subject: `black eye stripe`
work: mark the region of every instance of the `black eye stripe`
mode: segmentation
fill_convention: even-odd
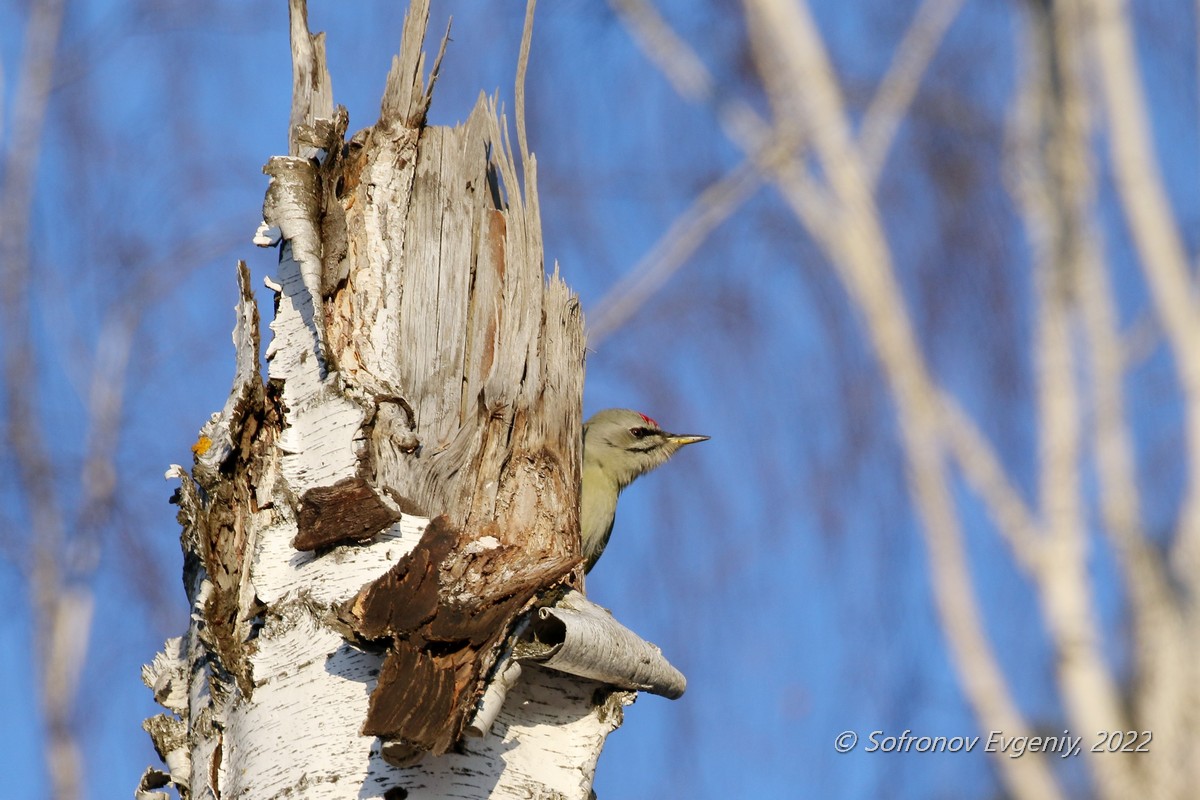
[[[644,427],[635,427],[630,429],[630,434],[634,436],[637,439],[641,439],[649,435],[651,431]]]

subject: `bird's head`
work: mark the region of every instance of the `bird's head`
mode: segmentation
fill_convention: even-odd
[[[664,431],[654,419],[638,412],[626,409],[607,409],[594,414],[584,425],[584,468],[600,469],[622,488],[639,476],[662,464],[684,445],[707,440],[709,436],[686,434],[675,434]]]

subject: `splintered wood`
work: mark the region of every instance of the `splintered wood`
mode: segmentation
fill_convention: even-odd
[[[271,346],[271,376],[283,378],[284,433],[283,477],[299,497],[297,549],[317,549],[372,538],[407,512],[436,517],[414,549],[341,611],[341,617],[362,640],[384,643],[387,651],[363,730],[395,743],[388,756],[403,763],[447,751],[457,743],[514,621],[536,595],[562,582],[577,565],[577,501],[583,334],[577,301],[558,278],[545,279],[533,183],[522,195],[493,102],[481,97],[465,124],[451,129],[424,125],[429,96],[418,60],[404,52],[390,72],[381,120],[345,144],[346,114],[340,109],[327,121],[304,113],[292,156],[272,159],[265,222],[281,231],[280,309],[273,327],[292,336]],[[329,93],[321,89],[298,100],[318,106]],[[304,70],[310,76],[326,74],[319,62]],[[414,23],[405,31],[407,39],[424,26]],[[319,61],[320,47],[304,54]]]
[[[278,272],[266,282],[277,293],[265,383],[258,371],[257,313],[246,269],[239,271],[238,373],[229,402],[203,429],[192,474],[175,467],[193,625],[147,668],[144,678],[177,717],[157,716],[148,728],[171,772],[148,771],[138,795],[148,800],[169,784],[184,797],[452,797],[587,797],[600,748],[632,696],[602,682],[527,667],[520,680],[506,681],[481,724],[480,701],[495,673],[518,674],[510,657],[515,633],[534,609],[564,595],[580,576],[578,523],[583,335],[578,301],[557,275],[545,276],[533,158],[522,158],[524,188],[494,98],[480,97],[465,123],[449,129],[425,124],[437,63],[429,70],[421,48],[428,19],[428,0],[412,3],[376,124],[349,137],[347,112],[334,107],[322,36],[308,33],[303,0],[292,0],[294,91],[288,155],[272,158],[264,170],[270,178],[257,244],[279,247]]]

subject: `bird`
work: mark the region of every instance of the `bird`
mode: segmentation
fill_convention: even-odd
[[[622,490],[638,477],[661,465],[685,445],[708,440],[709,436],[667,433],[653,418],[634,410],[614,408],[599,411],[585,422],[583,428],[583,460],[580,522],[585,572],[590,572],[604,551],[612,532],[618,497]]]

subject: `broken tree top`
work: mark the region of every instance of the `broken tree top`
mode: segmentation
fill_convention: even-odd
[[[583,333],[578,301],[558,277],[545,275],[536,192],[536,165],[521,143],[524,188],[494,99],[481,97],[464,124],[451,128],[425,124],[437,62],[427,78],[422,46],[429,3],[413,2],[388,80],[379,121],[349,138],[347,112],[334,107],[322,36],[308,33],[302,2],[292,2],[294,89],[289,155],[272,158],[259,243],[280,248],[266,381],[259,371],[258,317],[247,268],[240,266],[236,374],[229,400],[203,428],[192,474],[175,467],[193,625],[147,669],[145,678],[169,711],[149,727],[170,772],[148,772],[142,791],[171,783],[184,795],[342,797],[348,780],[372,798],[401,787],[410,798],[543,795],[586,798],[600,747],[636,688],[678,697],[684,681],[657,652],[571,588],[581,584],[578,519]]]

